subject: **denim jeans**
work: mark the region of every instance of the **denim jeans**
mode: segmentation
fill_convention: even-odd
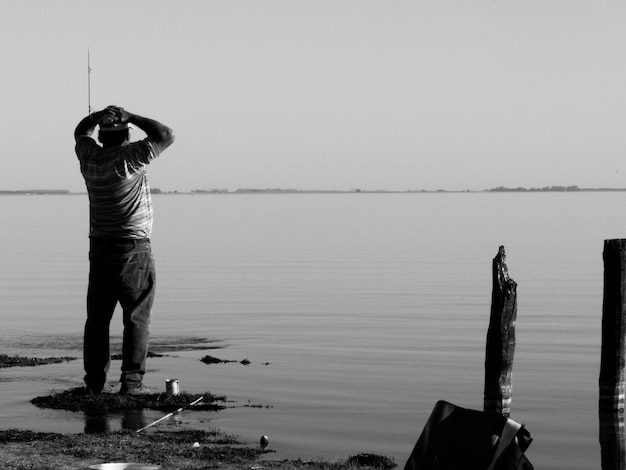
[[[155,268],[149,240],[115,239],[104,239],[92,238],[90,242],[90,268],[87,298],[87,317],[84,333],[84,367],[86,374],[84,379],[87,387],[95,391],[101,390],[105,383],[110,363],[109,328],[117,302],[121,305],[123,313],[122,373],[120,380],[125,387],[132,388],[140,385],[144,374],[149,340],[149,327],[155,291]]]

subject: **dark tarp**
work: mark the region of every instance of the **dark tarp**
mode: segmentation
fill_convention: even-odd
[[[526,428],[501,415],[461,408],[444,401],[439,401],[435,406],[405,466],[406,470],[533,470],[533,467],[524,454],[532,439]]]

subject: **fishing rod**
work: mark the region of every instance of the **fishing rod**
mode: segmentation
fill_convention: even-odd
[[[87,86],[88,96],[88,113],[90,116],[92,112],[91,101],[91,76],[90,55],[90,49],[88,46],[87,57],[87,68],[88,82]]]
[[[141,428],[136,431],[138,433],[166,419],[171,417],[187,408],[200,402],[204,398],[202,395],[201,397],[190,403],[189,404],[182,407],[173,412],[171,412],[159,419]]]

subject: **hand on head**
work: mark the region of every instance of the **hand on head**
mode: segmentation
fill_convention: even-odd
[[[119,118],[117,114],[115,109],[111,107],[108,107],[98,112],[94,113],[94,119],[98,124],[108,126],[112,125],[119,122]]]
[[[116,118],[117,122],[123,123],[128,122],[129,118],[130,118],[130,114],[121,107],[120,106],[110,105],[104,110],[110,112]]]

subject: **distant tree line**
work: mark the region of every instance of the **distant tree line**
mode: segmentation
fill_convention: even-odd
[[[7,194],[12,195],[10,194],[21,195],[50,195],[48,194],[60,195],[69,194],[69,190],[39,189],[34,189],[30,190],[0,190],[0,194],[6,195]]]
[[[486,190],[492,192],[563,192],[578,191],[581,189],[577,186],[573,185],[571,186],[548,186],[540,188],[523,188],[525,187],[510,188],[501,186]]]

